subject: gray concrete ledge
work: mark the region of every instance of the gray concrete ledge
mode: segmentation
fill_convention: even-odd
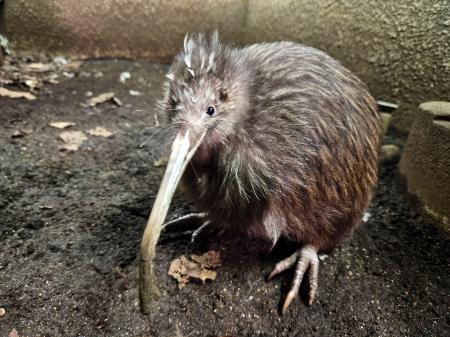
[[[416,119],[411,130],[403,155],[400,162],[400,171],[406,178],[408,190],[419,198],[425,212],[432,217],[442,223],[447,230],[450,231],[450,102],[428,102],[420,105],[418,110]]]

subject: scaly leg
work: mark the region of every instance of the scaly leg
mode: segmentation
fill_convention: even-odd
[[[315,298],[318,285],[318,271],[319,261],[316,248],[311,245],[307,245],[287,258],[277,263],[274,269],[269,276],[268,280],[272,279],[276,275],[290,268],[295,264],[295,273],[290,291],[287,295],[282,308],[282,315],[286,312],[288,307],[292,301],[297,295],[304,275],[309,266],[309,280],[310,284],[309,297],[309,304],[312,304]]]
[[[170,221],[164,224],[162,228],[162,232],[169,232],[186,231],[199,229],[201,225],[206,219],[207,213],[192,213],[185,215]]]

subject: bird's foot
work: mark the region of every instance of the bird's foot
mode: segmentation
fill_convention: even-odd
[[[290,268],[295,264],[295,273],[290,291],[287,295],[282,308],[282,314],[284,314],[292,301],[298,294],[303,277],[309,266],[309,304],[312,304],[315,298],[318,285],[318,273],[319,261],[316,248],[311,245],[307,245],[287,258],[277,263],[275,267],[267,279],[269,280],[280,273]]]
[[[206,219],[207,213],[192,213],[179,217],[164,224],[161,231],[165,233],[170,232],[176,232],[194,230],[199,230],[204,223]]]

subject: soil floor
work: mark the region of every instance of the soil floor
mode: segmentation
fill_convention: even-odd
[[[76,72],[59,77],[58,84],[46,84],[32,101],[0,97],[0,307],[7,311],[0,319],[0,336],[8,336],[14,328],[20,337],[57,336],[208,336],[212,337],[243,336],[450,336],[450,238],[420,215],[398,182],[395,165],[381,167],[379,185],[370,209],[370,219],[358,229],[329,256],[323,256],[320,263],[318,301],[310,307],[304,303],[304,290],[283,317],[279,313],[280,303],[288,288],[292,274],[286,273],[269,283],[264,279],[275,263],[290,252],[284,247],[277,247],[270,255],[261,250],[257,241],[228,233],[209,237],[201,247],[191,245],[188,232],[163,236],[157,250],[156,271],[162,296],[149,316],[141,315],[138,305],[137,280],[137,255],[143,230],[165,167],[153,164],[167,153],[167,131],[155,125],[155,101],[161,97],[161,86],[167,66],[141,62],[100,60],[84,62]],[[223,261],[215,281],[188,284],[182,291],[167,273],[171,261],[183,254],[189,255],[200,250],[219,250]],[[59,151],[62,142],[58,137],[63,130],[50,127],[49,123],[59,121],[77,123],[70,130],[86,131],[99,125],[115,133],[109,138],[89,136],[75,152]],[[109,101],[93,108],[85,106],[89,90],[94,96],[112,90],[122,103],[121,107]],[[193,209],[182,196],[176,196],[169,214],[171,219]],[[132,77],[124,83],[119,82],[119,74],[129,71]],[[130,95],[130,89],[142,92],[140,96]],[[402,142],[390,136],[387,142]]]

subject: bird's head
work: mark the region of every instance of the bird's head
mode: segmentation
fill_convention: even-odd
[[[183,49],[175,58],[166,76],[167,80],[164,86],[165,90],[165,96],[161,103],[161,108],[167,115],[170,129],[174,132],[175,136],[165,174],[152,211],[158,213],[158,222],[163,222],[173,194],[189,162],[200,165],[208,165],[213,158],[228,145],[230,140],[239,132],[240,126],[248,108],[248,69],[245,65],[245,60],[234,50],[221,44],[216,32],[210,38],[200,35],[185,38]],[[164,204],[165,211],[157,210]]]

